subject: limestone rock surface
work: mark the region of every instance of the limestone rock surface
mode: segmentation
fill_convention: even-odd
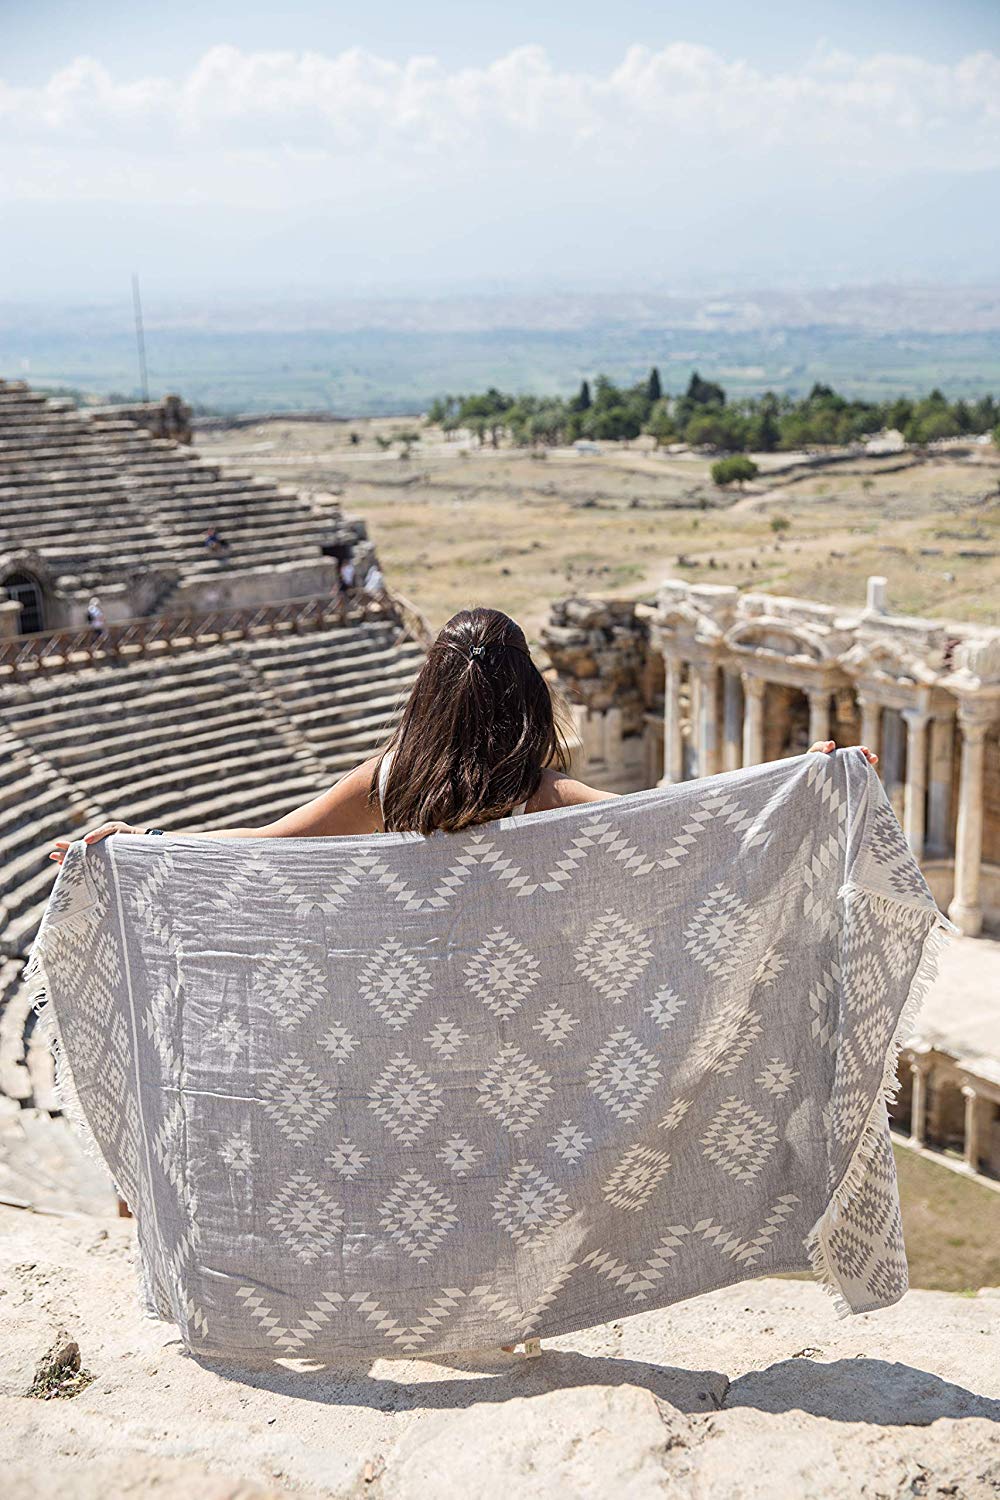
[[[50,1217],[0,1208],[0,1466],[7,1500],[87,1500],[155,1494],[168,1500],[275,1500],[285,1496],[387,1500],[488,1500],[528,1491],[561,1500],[637,1500],[668,1494],[686,1500],[773,1500],[777,1497],[949,1497],[953,1500],[995,1500],[1000,1494],[1000,1297],[914,1292],[886,1312],[840,1321],[822,1290],[800,1280],[762,1280],[549,1342],[538,1360],[492,1350],[440,1358],[320,1366],[303,1361],[254,1369],[224,1369],[187,1357],[171,1329],[143,1318],[136,1301],[131,1222]],[[94,1379],[70,1399],[25,1394],[54,1338],[77,1342],[82,1366]]]

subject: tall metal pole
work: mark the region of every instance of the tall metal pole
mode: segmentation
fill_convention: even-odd
[[[138,274],[132,273],[132,280],[133,302],[141,388],[143,402],[148,402],[149,395],[143,325],[141,301]]]

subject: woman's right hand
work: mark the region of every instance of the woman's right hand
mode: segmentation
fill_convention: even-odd
[[[82,835],[82,840],[60,839],[55,840],[49,858],[59,864],[63,862],[65,856],[73,842],[81,841],[88,845],[99,841],[113,834],[141,834],[145,831],[120,821],[109,821]]]

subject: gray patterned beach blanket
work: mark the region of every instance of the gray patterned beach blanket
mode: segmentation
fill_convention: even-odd
[[[601,803],[512,818],[459,834],[272,840],[116,837],[69,853],[54,888],[29,971],[52,1028],[66,1105],[89,1133],[136,1218],[146,1310],[177,1325],[188,1348],[209,1358],[407,1356],[516,1342],[619,1318],[766,1273],[812,1270],[847,1312],[888,1306],[906,1291],[907,1275],[886,1109],[899,1039],[932,975],[941,919],[875,773],[855,750],[810,755]]]

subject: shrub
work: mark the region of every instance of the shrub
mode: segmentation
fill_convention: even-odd
[[[750,459],[742,455],[735,455],[715,461],[712,465],[710,472],[712,481],[720,488],[735,483],[741,486],[746,481],[754,478],[758,472],[758,466]]]

